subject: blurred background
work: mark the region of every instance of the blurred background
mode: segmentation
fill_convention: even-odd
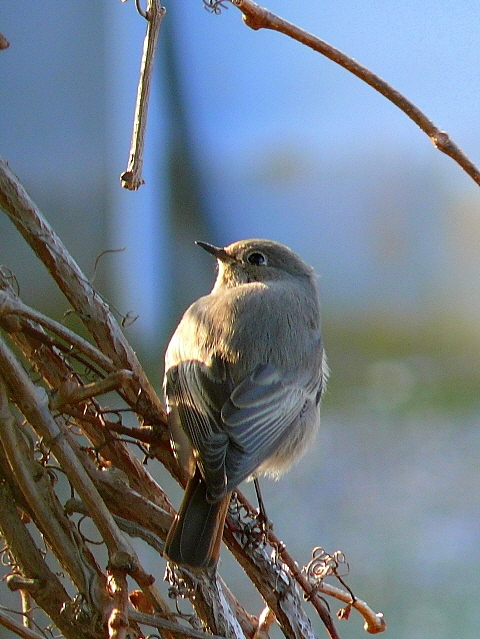
[[[322,429],[315,448],[280,484],[263,481],[264,496],[277,533],[301,565],[307,563],[313,546],[343,550],[351,567],[347,580],[357,596],[385,614],[392,639],[441,639],[453,636],[477,637],[480,615],[476,599],[480,584],[480,484],[478,454],[480,443],[480,193],[478,187],[401,112],[363,83],[312,51],[274,32],[248,30],[233,5],[213,16],[196,0],[170,2],[162,28],[149,116],[143,186],[136,194],[120,189],[119,175],[126,168],[145,22],[137,14],[133,3],[43,0],[20,12],[16,3],[4,3],[0,10],[0,29],[12,45],[0,54],[0,150],[94,285],[128,321],[126,332],[157,389],[161,393],[162,359],[166,342],[186,305],[211,288],[215,264],[192,243],[199,239],[222,245],[248,237],[267,237],[289,245],[317,270],[323,307],[324,336],[332,373],[324,403]],[[476,162],[480,163],[480,12],[474,0],[304,2],[270,1],[268,8],[333,44],[376,72],[414,102]],[[6,218],[0,217],[0,262],[15,272],[23,301],[60,319],[68,306]],[[260,604],[238,573],[234,590],[252,613],[260,612]],[[363,636],[362,621],[354,612],[348,622],[338,622],[343,639]],[[230,584],[231,562],[225,549],[222,570]],[[151,463],[150,470],[163,485],[166,473]]]

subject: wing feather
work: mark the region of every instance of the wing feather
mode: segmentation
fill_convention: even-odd
[[[223,407],[221,413],[222,420],[230,437],[238,446],[227,451],[226,462],[228,484],[237,485],[251,474],[283,444],[308,406],[314,404],[316,392],[321,383],[320,371],[314,384],[307,382],[306,374],[288,373],[270,365],[262,365],[237,386]]]
[[[166,376],[166,393],[169,403],[176,408],[181,425],[193,447],[212,499],[219,498],[225,494],[227,482],[225,471],[225,457],[230,443],[228,435],[222,427],[220,413],[221,407],[230,394],[230,387],[224,375],[218,375],[218,369],[211,369],[197,361],[183,361],[168,370]],[[216,378],[212,371],[217,372]]]
[[[318,361],[302,371],[285,371],[270,364],[257,366],[245,379],[235,386],[231,379],[228,365],[214,357],[210,367],[196,360],[183,361],[168,370],[166,376],[166,393],[170,404],[174,407],[183,428],[195,452],[196,458],[208,487],[210,498],[216,500],[235,487],[254,472],[259,466],[279,449],[307,410],[318,403],[322,385],[322,349],[320,341],[313,359]]]

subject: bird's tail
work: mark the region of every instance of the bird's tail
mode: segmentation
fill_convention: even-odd
[[[207,501],[207,486],[197,466],[195,474],[188,482],[180,509],[171,527],[167,537],[164,554],[171,561],[177,564],[198,568],[207,568],[216,566],[219,556],[225,519],[230,499],[231,492],[218,501],[211,502]]]

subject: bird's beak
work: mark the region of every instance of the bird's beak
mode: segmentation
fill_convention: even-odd
[[[229,262],[234,261],[232,257],[226,252],[224,248],[217,247],[211,244],[205,242],[199,241],[194,242],[202,248],[211,254],[217,259],[223,262]]]

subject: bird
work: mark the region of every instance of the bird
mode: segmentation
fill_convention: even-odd
[[[329,374],[321,336],[320,307],[314,270],[289,248],[275,241],[263,239],[248,239],[235,242],[223,248],[198,241],[198,245],[216,258],[218,271],[212,291],[195,302],[186,310],[168,345],[165,356],[164,389],[172,447],[178,461],[189,477],[181,505],[167,536],[164,554],[169,561],[180,566],[197,569],[217,568],[225,520],[232,493],[242,481],[264,475],[277,478],[299,460],[312,443],[320,424],[320,402]]]

